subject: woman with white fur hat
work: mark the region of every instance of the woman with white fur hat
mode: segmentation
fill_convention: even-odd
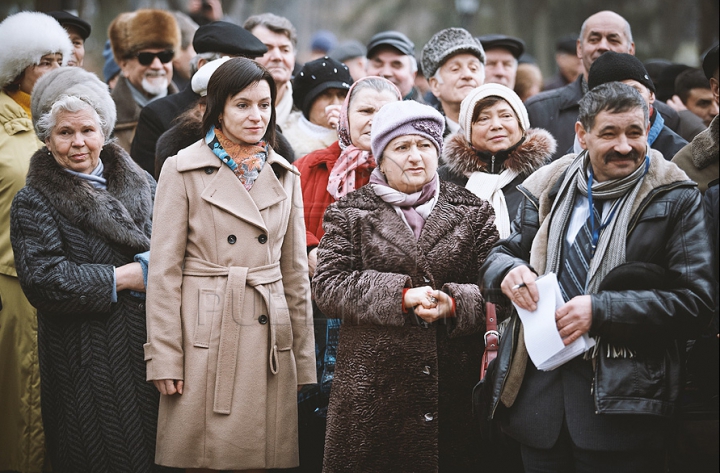
[[[455,134],[448,137],[443,154],[444,164],[439,170],[440,177],[468,189],[478,196],[489,201],[493,206],[496,216],[495,222],[502,240],[510,235],[510,223],[515,216],[522,197],[516,186],[537,169],[549,161],[556,148],[556,142],[550,133],[542,129],[531,128],[525,106],[514,91],[500,84],[489,83],[472,90],[462,102],[459,117],[461,129]]]
[[[41,471],[44,463],[45,449],[40,410],[40,389],[36,334],[37,325],[35,310],[25,297],[18,281],[10,238],[10,208],[13,197],[24,185],[31,155],[43,145],[35,135],[31,121],[30,100],[35,82],[45,73],[66,64],[73,47],[66,31],[54,18],[40,12],[22,12],[8,17],[0,23],[0,133],[0,321],[0,359],[3,363],[0,375],[0,471]]]
[[[107,86],[91,73],[77,67],[63,67],[46,74],[35,84],[31,104],[35,132],[45,146],[32,155],[25,185],[13,199],[10,222],[11,241],[16,260],[18,278],[27,297],[37,309],[37,338],[42,388],[42,417],[49,459],[55,472],[149,472],[153,470],[158,404],[158,393],[145,379],[143,345],[146,341],[144,266],[149,248],[155,183],[110,136],[118,116]]]

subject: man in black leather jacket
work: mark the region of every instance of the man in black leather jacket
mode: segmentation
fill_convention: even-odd
[[[625,472],[662,471],[671,418],[675,415],[683,372],[682,361],[685,339],[694,337],[712,318],[713,306],[709,243],[698,189],[681,170],[647,147],[648,108],[638,91],[624,84],[613,82],[593,88],[581,101],[577,133],[584,152],[562,158],[536,171],[518,188],[525,196],[509,238],[498,243],[487,259],[481,274],[486,297],[506,305],[509,301],[533,311],[539,298],[535,278],[553,270],[562,282],[565,271],[576,271],[566,265],[570,247],[590,216],[589,193],[597,200],[607,198],[599,208],[602,227],[596,240],[582,290],[556,311],[556,324],[566,345],[586,333],[597,340],[597,350],[581,355],[553,371],[539,371],[528,357],[519,320],[514,314],[502,337],[499,355],[492,370],[492,414],[506,433],[520,442],[526,471],[602,471]]]

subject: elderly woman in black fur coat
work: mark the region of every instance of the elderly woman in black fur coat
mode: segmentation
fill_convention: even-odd
[[[521,100],[513,90],[499,84],[486,84],[475,89],[463,100],[459,117],[461,130],[447,138],[443,154],[444,165],[438,171],[441,179],[449,181],[464,187],[492,204],[496,217],[496,222],[501,239],[510,236],[510,223],[514,218],[523,196],[515,187],[541,166],[548,162],[556,149],[556,142],[550,133],[542,129],[530,128],[527,111]]]
[[[152,383],[146,383],[143,345],[146,341],[143,268],[134,256],[149,250],[155,182],[116,144],[107,140],[115,124],[116,110],[105,85],[91,73],[75,67],[57,69],[40,78],[32,94],[32,114],[37,135],[45,145],[31,159],[25,187],[14,198],[11,213],[11,237],[20,283],[28,299],[38,309],[38,338],[42,396],[42,416],[51,463],[55,472],[108,471],[148,472],[153,469],[157,418],[158,394]]]
[[[475,282],[482,263],[498,237],[491,206],[463,188],[440,181],[437,175],[438,156],[442,148],[443,117],[433,108],[411,101],[384,104],[372,122],[371,147],[378,164],[367,185],[330,204],[324,216],[324,235],[318,247],[318,265],[313,281],[313,291],[318,307],[329,317],[342,319],[335,374],[328,411],[324,471],[381,472],[454,472],[479,471],[479,439],[471,416],[471,391],[478,379],[483,348],[484,300]]]

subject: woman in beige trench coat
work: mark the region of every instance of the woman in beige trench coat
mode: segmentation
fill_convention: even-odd
[[[316,383],[313,331],[308,282],[304,219],[298,171],[272,149],[275,126],[275,84],[269,73],[255,62],[237,57],[220,66],[208,82],[207,110],[202,123],[207,137],[183,150],[165,162],[156,195],[148,286],[147,314],[148,342],[145,346],[148,379],[161,391],[157,439],[156,462],[161,465],[191,469],[252,470],[298,466],[297,412],[296,391],[300,385]]]

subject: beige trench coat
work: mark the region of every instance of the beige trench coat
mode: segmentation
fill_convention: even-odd
[[[313,327],[308,277],[302,200],[298,170],[273,151],[249,194],[233,173],[200,141],[165,161],[156,195],[147,297],[148,342],[145,346],[148,380],[184,379],[183,395],[161,396],[158,424],[156,462],[165,466],[220,469],[283,468],[298,466],[296,386],[316,382]]]

